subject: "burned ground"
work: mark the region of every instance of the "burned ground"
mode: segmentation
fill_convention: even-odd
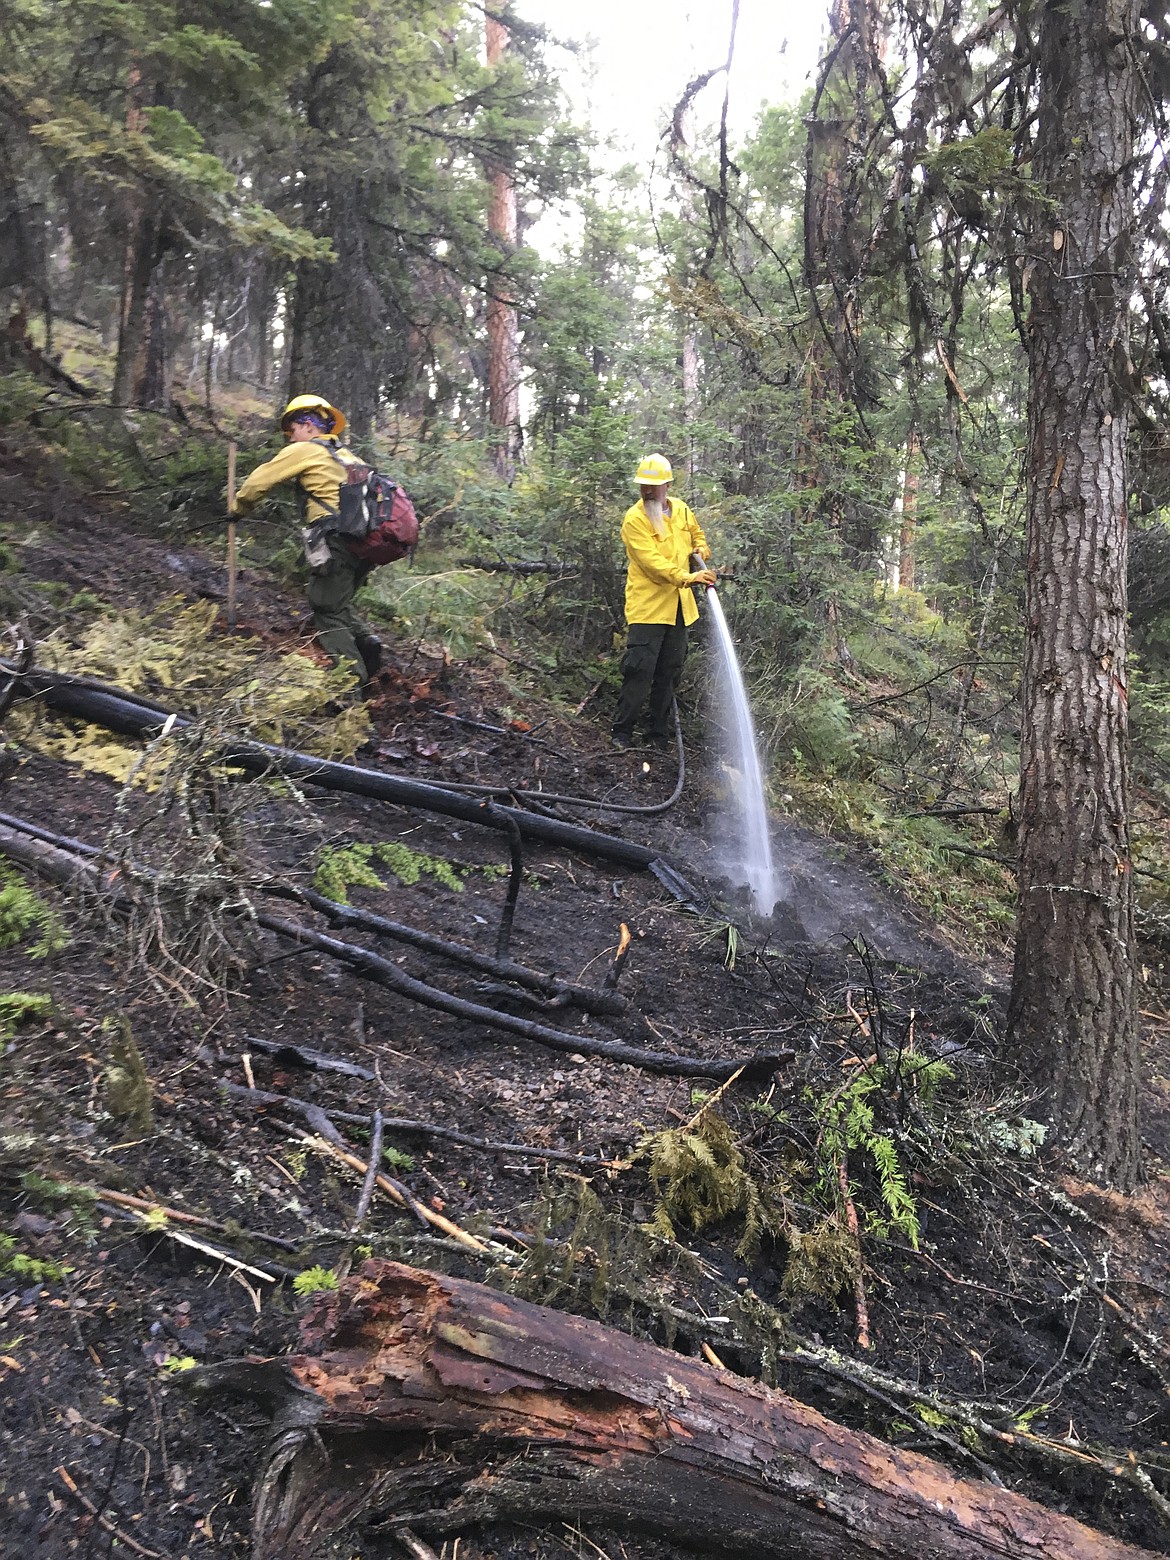
[[[389,941],[376,945],[406,973],[581,1036],[583,1051],[558,1051],[422,1007],[243,920],[233,937],[243,963],[223,991],[147,976],[119,926],[82,899],[45,889],[71,932],[67,949],[38,961],[21,945],[2,955],[6,989],[51,992],[53,1013],[17,1028],[3,1060],[0,1183],[13,1249],[28,1261],[0,1273],[3,1554],[39,1560],[70,1554],[245,1555],[250,1487],[270,1426],[250,1405],[191,1397],[180,1378],[189,1364],[290,1351],[304,1305],[291,1280],[313,1266],[336,1271],[372,1251],[510,1286],[697,1353],[707,1343],[730,1367],[768,1377],[834,1417],[932,1453],[971,1477],[994,1477],[1134,1542],[1170,1553],[1164,1489],[1170,1474],[1165,1029],[1148,1039],[1147,1186],[1126,1200],[1066,1180],[1027,1154],[1026,1104],[995,1041],[1004,969],[966,961],[843,846],[782,824],[778,851],[797,879],[796,914],[754,927],[719,882],[711,834],[713,775],[697,722],[687,738],[691,771],[679,806],[658,817],[596,813],[596,826],[654,846],[705,896],[697,915],[651,877],[549,847],[527,846],[510,952],[517,961],[599,988],[626,924],[633,940],[619,984],[627,1012],[598,1018],[482,991],[485,978]],[[376,741],[360,762],[419,777],[656,802],[675,784],[673,757],[611,754],[598,708],[573,715],[516,662],[451,663],[420,645],[398,643],[375,700]],[[460,867],[462,893],[430,876],[352,891],[353,902],[489,954],[494,951],[509,858],[504,835],[388,804],[249,783],[238,800],[253,871],[306,884],[321,845],[392,840]],[[853,1288],[800,1285],[791,1255],[824,1220],[807,1202],[824,1110],[877,1055],[948,1059],[947,1108],[927,1113],[897,1080],[874,1103],[905,1134],[903,1159],[921,1228],[920,1245],[889,1227],[863,1236],[872,1350],[859,1351]],[[767,1084],[732,1084],[716,1103],[756,1184],[786,1187],[788,1230],[770,1224],[742,1256],[743,1217],[677,1230],[676,1244],[645,1232],[661,1196],[636,1148],[653,1134],[696,1124],[708,1086],[588,1057],[588,1039],[605,1036],[688,1057],[725,1058],[784,1048],[796,1054]],[[34,620],[45,581],[145,605],[172,591],[218,599],[223,573],[197,549],[128,535],[117,514],[86,518],[84,559],[68,509],[46,496],[15,581]],[[478,1147],[416,1129],[387,1129],[388,1165],[414,1198],[490,1246],[485,1259],[378,1195],[358,1233],[351,1230],[361,1177],[305,1140],[321,1118],[240,1092],[250,1087],[322,1110],[362,1158],[374,1110],[479,1139]],[[98,845],[112,825],[118,786],[38,753],[23,752],[1,798],[6,813]],[[667,1555],[657,1540],[576,1528],[570,1513],[560,1525],[466,1534],[460,1556]],[[241,623],[266,644],[287,645],[305,637],[300,598],[261,575],[245,575]],[[136,1098],[133,1059],[111,1057],[124,1017],[143,1062]],[[356,1062],[364,1077],[305,1066],[308,1051]],[[857,1202],[876,1208],[872,1168],[857,1160]],[[131,793],[129,826],[147,815],[150,797]],[[977,1134],[980,1118],[995,1123],[995,1144]],[[226,1258],[180,1243],[186,1232]],[[205,1222],[149,1215],[162,1206]]]

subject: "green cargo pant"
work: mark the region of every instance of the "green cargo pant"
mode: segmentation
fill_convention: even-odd
[[[360,644],[373,637],[353,607],[354,596],[371,571],[371,566],[355,557],[340,539],[329,537],[330,561],[321,568],[312,570],[307,584],[307,597],[318,642],[334,663],[350,662],[363,685],[368,681],[371,671],[363,657]]]
[[[613,726],[613,736],[630,741],[633,737],[635,723],[645,703],[649,700],[648,718],[649,736],[668,739],[672,734],[671,707],[686,658],[688,636],[680,605],[675,624],[629,624],[626,649],[621,665],[623,682]]]

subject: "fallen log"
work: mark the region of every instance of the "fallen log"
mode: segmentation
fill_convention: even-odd
[[[270,892],[302,902],[322,914],[335,925],[370,931],[483,973],[493,975],[549,998],[562,999],[564,1003],[598,1015],[621,1015],[628,1010],[628,1001],[611,990],[594,990],[520,964],[511,959],[497,959],[461,944],[454,943],[414,927],[395,922],[373,912],[338,902],[309,889],[287,889],[270,886]]]
[[[796,1055],[791,1049],[732,1060],[705,1059],[651,1050],[614,1039],[600,1039],[551,1027],[473,1003],[405,974],[396,964],[356,944],[349,943],[258,909],[253,916],[256,924],[332,957],[362,977],[432,1009],[528,1039],[553,1050],[597,1057],[669,1076],[691,1076],[725,1080],[739,1069],[748,1082],[763,1082]],[[5,849],[3,832],[0,828],[0,849]]]
[[[792,1050],[756,1054],[746,1059],[712,1060],[655,1051],[614,1039],[599,1039],[553,1028],[473,1003],[406,975],[397,965],[366,949],[256,909],[247,918],[262,927],[332,957],[366,979],[422,1005],[497,1030],[517,1035],[557,1051],[597,1057],[665,1075],[725,1079],[738,1069],[749,1082],[764,1082],[796,1054]],[[96,862],[14,828],[0,824],[0,852],[68,888],[82,883],[107,893],[115,905],[132,903],[116,870],[109,870],[99,876]],[[246,910],[227,911],[244,918]]]
[[[190,1373],[192,1387],[205,1391],[235,1390],[268,1400],[283,1429],[253,1490],[253,1560],[316,1560],[344,1537],[369,1553],[372,1533],[416,1532],[435,1539],[487,1523],[552,1521],[570,1510],[577,1521],[656,1534],[697,1553],[763,1560],[1153,1560],[1151,1555],[996,1485],[965,1480],[928,1458],[845,1428],[786,1395],[592,1322],[533,1305],[475,1283],[372,1260],[337,1291],[320,1297],[302,1324],[302,1353],[268,1361],[236,1361]]]
[[[661,875],[654,869],[666,865],[652,848],[520,808],[497,806],[489,808],[475,798],[432,784],[316,757],[270,744],[240,741],[231,743],[223,754],[223,762],[253,775],[279,774],[309,785],[434,812],[505,833],[515,824],[523,838],[557,846],[637,870],[651,870],[677,896],[675,884],[682,881],[673,870]],[[171,715],[153,702],[96,681],[42,671],[33,671],[16,677],[23,694],[41,697],[56,712],[132,737],[156,738]],[[193,724],[189,717],[176,715],[171,729],[181,731]],[[698,898],[696,891],[684,884],[688,901]],[[17,669],[0,662],[11,673]]]
[[[333,924],[371,931],[484,973],[491,974],[592,1014],[614,1016],[626,1013],[629,1003],[610,989],[595,990],[509,960],[500,960],[402,923],[398,923],[367,910],[330,899],[314,890],[274,882],[264,885],[268,894],[304,904],[326,916]],[[83,857],[96,858],[102,854],[100,848],[70,836],[63,836],[15,816],[0,811],[0,825]]]

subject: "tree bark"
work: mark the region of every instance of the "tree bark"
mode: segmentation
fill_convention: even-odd
[[[156,264],[149,284],[140,350],[133,378],[132,402],[136,406],[164,411],[170,405],[172,385],[170,330],[167,305],[167,294],[163,264]]]
[[[961,1479],[934,1461],[847,1429],[783,1394],[588,1321],[533,1305],[473,1283],[374,1259],[334,1292],[321,1296],[301,1326],[304,1352],[278,1361],[240,1361],[191,1373],[196,1390],[234,1389],[270,1399],[284,1426],[254,1491],[253,1560],[313,1560],[344,1536],[370,1555],[373,1535],[410,1529],[437,1538],[486,1522],[553,1520],[570,1510],[576,1521],[655,1533],[704,1555],[733,1555],[742,1560],[866,1560],[874,1556],[940,1560],[1136,1560],[1147,1554],[1000,1487]]]
[[[1024,1070],[1045,1095],[1054,1140],[1084,1174],[1126,1190],[1134,1186],[1139,1166],[1126,688],[1126,448],[1131,380],[1128,316],[1135,285],[1132,247],[1139,0],[1047,0],[1040,21],[1040,113],[1034,167],[1044,212],[1030,247],[1028,493],[1017,938],[1008,1026]]]
[[[503,267],[488,273],[487,331],[489,348],[488,369],[488,412],[493,462],[498,475],[510,484],[514,477],[521,444],[519,387],[520,379],[519,328],[511,281]],[[488,230],[505,263],[517,246],[517,203],[512,170],[505,162],[494,162],[487,167],[490,184]],[[490,11],[486,13],[486,62],[489,70],[499,68],[511,39],[506,24]],[[509,0],[501,0],[500,12],[506,12]]]

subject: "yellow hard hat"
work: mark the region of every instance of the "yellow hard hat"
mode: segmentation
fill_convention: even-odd
[[[671,483],[673,479],[671,464],[663,455],[655,453],[644,457],[638,467],[634,477],[635,483],[644,486],[658,486]]]
[[[281,426],[287,433],[288,425],[297,413],[314,412],[329,423],[328,433],[332,437],[339,437],[347,425],[347,418],[342,412],[322,397],[314,394],[303,394],[292,398],[281,414]]]

